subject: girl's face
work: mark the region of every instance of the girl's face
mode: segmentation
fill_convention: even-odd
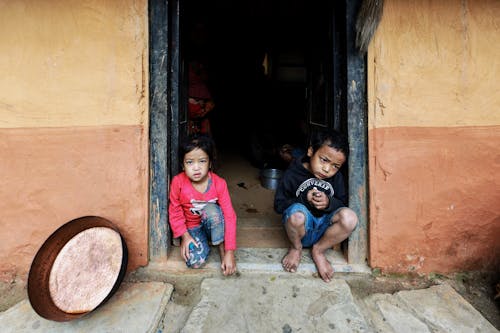
[[[338,150],[327,145],[322,145],[313,155],[313,147],[309,147],[307,154],[310,158],[309,170],[316,178],[320,179],[324,179],[332,177],[337,173],[342,166],[346,160],[346,156]]]
[[[183,162],[183,169],[188,178],[194,183],[203,182],[207,178],[210,165],[209,155],[202,150],[197,148],[185,154]]]

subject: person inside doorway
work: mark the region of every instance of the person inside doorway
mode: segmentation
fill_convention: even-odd
[[[188,93],[188,135],[197,134],[202,134],[211,135],[211,131],[209,117],[209,113],[214,109],[215,105],[207,83],[208,79],[208,75],[205,66],[201,61],[194,60],[189,63],[189,69],[188,78],[189,82]]]

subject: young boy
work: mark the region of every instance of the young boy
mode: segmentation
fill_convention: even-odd
[[[312,247],[311,253],[319,274],[325,282],[329,282],[333,276],[333,268],[325,255],[325,251],[349,237],[356,226],[358,221],[357,215],[352,209],[345,207],[346,193],[342,174],[338,172],[347,159],[348,151],[347,139],[336,130],[324,130],[312,133],[306,155],[293,161],[284,174],[275,194],[274,207],[276,212],[282,215],[282,219],[290,244],[288,252],[282,260],[283,268],[289,272],[296,272],[299,264],[303,247]]]

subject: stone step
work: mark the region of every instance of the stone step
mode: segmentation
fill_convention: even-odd
[[[287,252],[287,248],[239,248],[236,252],[236,259],[238,270],[243,272],[248,271],[252,272],[257,271],[270,272],[274,272],[278,273],[283,272],[281,261],[283,257]],[[158,270],[162,270],[168,272],[183,272],[190,273],[194,271],[209,272],[217,273],[220,272],[220,258],[216,247],[212,247],[208,260],[203,269],[195,270],[187,268],[182,258],[178,247],[173,247],[170,252],[166,263],[159,265],[151,264],[149,269]],[[347,273],[370,273],[371,271],[367,265],[359,265],[349,264],[341,251],[331,249],[326,252],[327,259],[331,262],[333,267],[336,272]],[[316,268],[310,253],[310,249],[304,249],[302,255],[301,261],[296,274],[303,274],[307,275],[316,274]]]
[[[370,327],[356,304],[346,282],[342,280],[335,280],[328,284],[318,279],[293,277],[278,276],[241,276],[237,279],[208,278],[203,280],[201,286],[201,299],[190,314],[181,332],[186,333],[227,332],[371,332]]]

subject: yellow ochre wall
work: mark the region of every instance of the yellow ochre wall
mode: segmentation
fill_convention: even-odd
[[[148,42],[147,0],[28,1],[0,1],[0,98],[0,282],[26,277],[34,255],[48,236],[64,223],[84,215],[97,215],[108,219],[118,226],[129,247],[129,269],[147,264],[148,164]]]
[[[369,232],[370,266],[393,272],[452,272],[470,270],[498,270],[500,251],[500,0],[461,1],[457,0],[408,1],[386,0],[382,20],[371,44],[368,56],[369,148],[369,195],[370,205]]]

